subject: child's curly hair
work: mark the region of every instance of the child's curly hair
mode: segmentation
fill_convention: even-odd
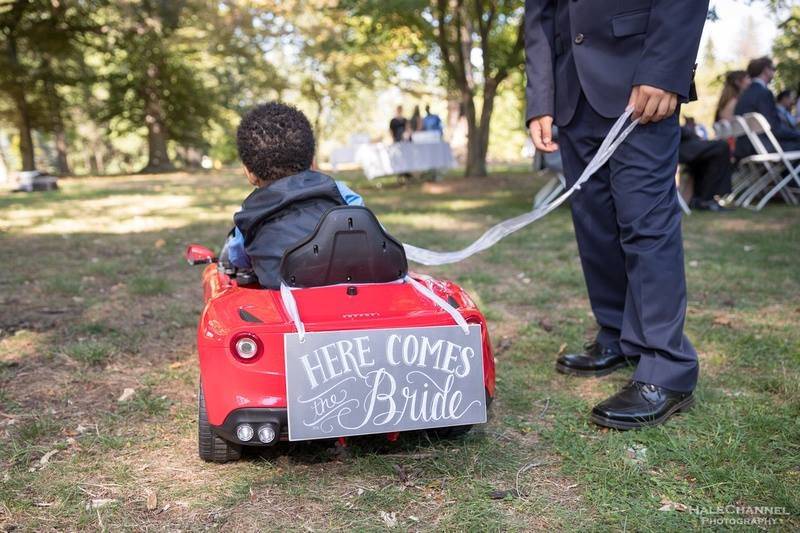
[[[237,130],[237,147],[240,159],[247,169],[262,181],[272,181],[308,170],[311,166],[315,150],[315,141],[312,128],[306,116],[295,107],[277,102],[271,102],[254,107],[242,119]]]

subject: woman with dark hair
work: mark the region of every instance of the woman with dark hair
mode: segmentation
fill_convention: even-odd
[[[734,110],[740,94],[750,85],[751,79],[745,71],[738,70],[736,71],[729,71],[726,75],[725,82],[723,88],[717,107],[714,120],[716,122],[720,120],[732,120],[734,115]]]
[[[422,131],[423,127],[421,112],[419,106],[420,105],[415,105],[412,116],[410,120],[410,129],[412,133],[418,131]]]

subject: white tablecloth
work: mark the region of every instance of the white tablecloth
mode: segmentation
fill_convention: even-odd
[[[447,142],[425,143],[402,142],[388,145],[382,143],[361,145],[357,149],[355,155],[356,162],[363,170],[368,180],[376,177],[413,172],[420,172],[434,170],[445,170],[453,168],[455,164],[450,146]]]

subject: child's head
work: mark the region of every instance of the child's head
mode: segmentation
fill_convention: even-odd
[[[303,113],[294,107],[281,103],[272,102],[254,107],[242,118],[237,131],[237,145],[239,156],[245,168],[249,181],[256,186],[264,186],[273,181],[308,170],[311,166],[315,150],[315,142],[311,125]]]

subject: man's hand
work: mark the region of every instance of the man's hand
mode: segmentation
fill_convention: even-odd
[[[551,153],[558,150],[558,145],[552,139],[552,129],[553,117],[546,115],[532,118],[529,124],[529,132],[534,145],[537,150],[547,153]]]
[[[634,108],[632,119],[640,118],[640,124],[646,124],[649,122],[657,122],[672,115],[677,107],[677,95],[673,93],[654,87],[646,85],[638,85],[633,87],[628,106]]]

